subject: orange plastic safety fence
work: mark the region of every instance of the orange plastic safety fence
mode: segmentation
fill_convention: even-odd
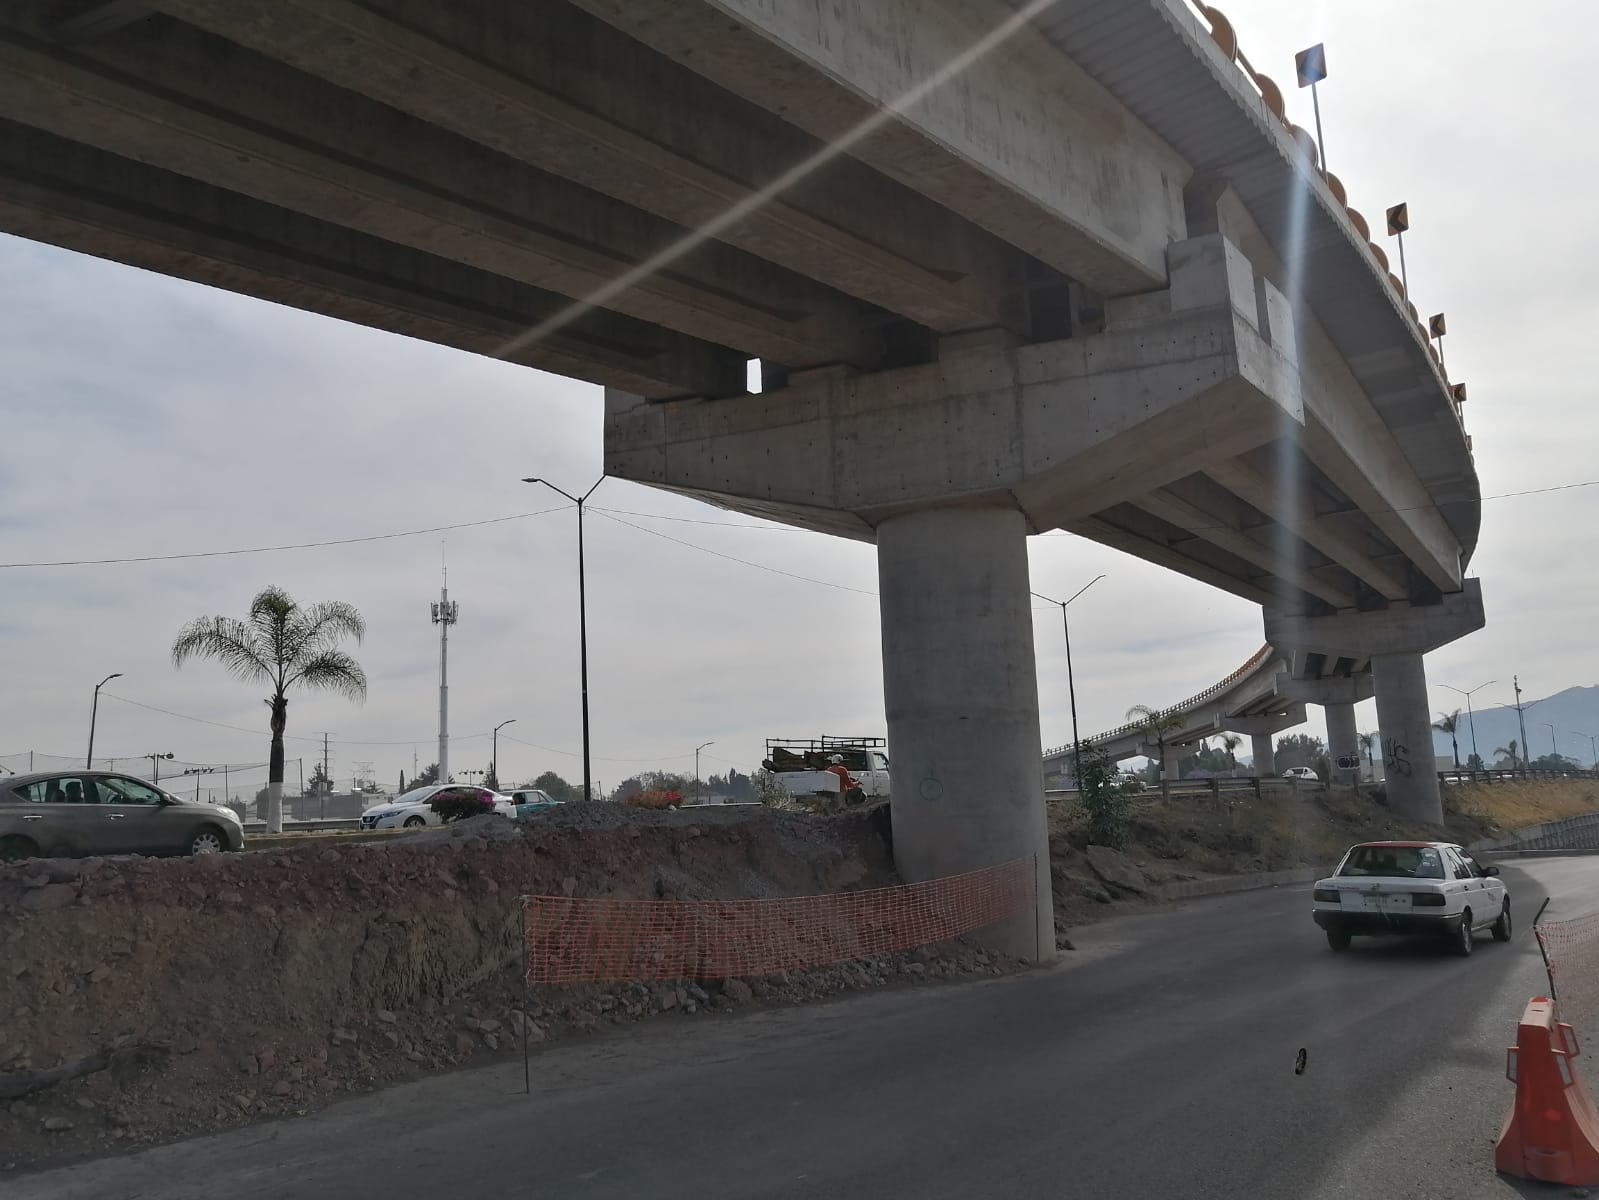
[[[1571,919],[1540,923],[1535,931],[1549,965],[1550,983],[1558,1003],[1560,1018],[1576,1026],[1591,1038],[1599,1034],[1599,911]]]
[[[529,895],[521,897],[526,924],[527,978],[530,983],[740,977],[820,966],[899,951],[943,941],[1034,909],[1037,871],[1031,857],[972,872],[909,885],[795,898],[697,901],[647,901]]]

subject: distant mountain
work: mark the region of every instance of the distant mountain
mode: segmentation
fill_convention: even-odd
[[[1573,687],[1537,701],[1523,700],[1523,712],[1531,760],[1557,751],[1587,767],[1593,760],[1593,746],[1587,735],[1599,736],[1599,686]],[[1516,710],[1489,705],[1475,706],[1476,744],[1486,766],[1494,765],[1496,748],[1508,746],[1510,739],[1522,740]],[[1459,739],[1461,765],[1465,766],[1472,751],[1471,721],[1461,703]],[[1449,769],[1453,764],[1450,736],[1434,731],[1435,752],[1440,769]],[[1550,724],[1554,725],[1554,741],[1552,746]]]

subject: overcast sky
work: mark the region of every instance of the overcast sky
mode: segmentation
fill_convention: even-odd
[[[552,496],[518,480],[539,473],[578,491],[600,476],[602,403],[599,389],[0,235],[0,382],[7,453],[0,462],[0,560],[7,563],[178,554],[358,537],[538,512]],[[94,682],[120,670],[101,705],[96,756],[171,752],[188,763],[264,763],[267,739],[262,696],[206,661],[173,670],[168,647],[182,622],[200,614],[241,615],[260,586],[279,583],[299,600],[346,599],[367,616],[365,705],[307,693],[291,700],[289,758],[313,758],[327,729],[337,780],[367,762],[384,785],[436,758],[437,636],[428,619],[445,558],[462,617],[451,643],[452,768],[487,765],[491,725],[515,717],[501,737],[502,780],[518,782],[548,768],[580,778],[574,512],[567,510],[439,534],[324,548],[120,565],[3,569],[0,641],[8,682],[0,708],[0,763],[22,767],[28,752],[82,755]],[[1593,460],[1594,162],[1585,107],[1577,95],[1599,25],[1588,4],[1523,4],[1513,25],[1486,4],[1235,0],[1227,6],[1247,55],[1289,91],[1290,116],[1310,127],[1309,95],[1292,91],[1294,50],[1325,40],[1330,74],[1321,92],[1330,164],[1376,228],[1388,203],[1409,201],[1411,289],[1423,313],[1448,310],[1450,374],[1470,384],[1467,419],[1486,496],[1599,479]],[[689,769],[695,744],[711,740],[705,772],[756,766],[766,736],[883,732],[874,554],[869,546],[774,527],[613,479],[594,498],[638,529],[594,512],[587,525],[595,776],[609,787],[642,765]],[[1068,535],[1031,540],[1034,588],[1062,597],[1101,572],[1108,576],[1072,608],[1079,713],[1085,733],[1120,723],[1129,705],[1174,703],[1236,668],[1262,643],[1259,609],[1234,597]],[[1469,687],[1497,677],[1477,703],[1509,699],[1513,671],[1532,698],[1593,681],[1590,556],[1599,489],[1487,500],[1474,573],[1483,578],[1489,628],[1428,658],[1435,709],[1459,703],[1439,683]],[[1070,740],[1059,611],[1040,607],[1035,628],[1045,743]],[[819,581],[806,583],[719,554]]]

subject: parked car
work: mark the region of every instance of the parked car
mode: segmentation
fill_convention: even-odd
[[[516,789],[508,794],[515,806],[517,816],[521,817],[560,806],[565,802],[557,800],[541,789]]]
[[[1301,767],[1290,767],[1283,772],[1282,779],[1289,780],[1319,782],[1319,777],[1315,770],[1309,767],[1299,766]]]
[[[452,784],[435,784],[413,789],[388,802],[373,806],[362,813],[360,820],[360,829],[412,828],[442,825],[442,818],[432,810],[431,803],[438,794],[448,790],[484,794],[493,798],[493,811],[499,815],[514,819],[517,807],[510,797],[474,785]]]
[[[1348,850],[1333,875],[1314,884],[1312,920],[1324,930],[1331,950],[1346,951],[1353,935],[1381,935],[1399,933],[1430,933],[1447,939],[1457,955],[1471,954],[1476,930],[1490,928],[1496,941],[1509,941],[1512,931],[1510,901],[1497,866],[1482,866],[1457,844],[1439,842],[1379,841],[1355,845]]]
[[[42,856],[141,854],[195,855],[240,850],[243,843],[242,820],[232,808],[183,800],[149,783],[114,772],[85,770],[23,774],[5,778],[0,784],[0,862]]]

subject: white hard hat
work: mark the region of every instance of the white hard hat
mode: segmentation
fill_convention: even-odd
[[[842,756],[839,754],[833,754],[829,761],[832,763],[842,763]]]

